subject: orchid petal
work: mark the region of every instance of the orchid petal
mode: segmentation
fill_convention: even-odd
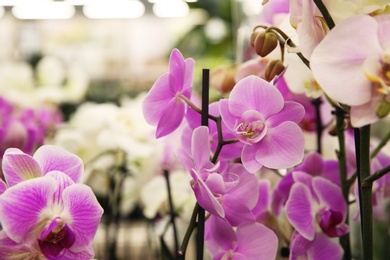
[[[261,113],[265,119],[274,114],[279,112],[282,110],[284,102],[283,98],[279,91],[276,88],[266,81],[256,76],[251,75],[239,81],[233,89],[229,97],[229,111],[235,116],[239,117],[248,110],[255,110]]]
[[[262,168],[263,165],[256,160],[256,151],[258,150],[258,146],[260,145],[256,144],[251,145],[249,144],[245,144],[243,148],[241,157],[242,163],[246,170],[250,172],[251,173],[253,173]]]
[[[243,203],[241,203],[245,198],[234,196],[236,195],[228,193],[223,196],[222,203],[222,205],[224,209],[225,214],[225,218],[229,221],[230,225],[237,226],[243,223],[251,223],[255,222],[255,217],[249,208]]]
[[[310,64],[314,75],[319,84],[330,97],[339,102],[352,106],[361,105],[367,102],[371,99],[371,82],[365,77],[362,65],[367,57],[374,55],[380,56],[383,51],[378,40],[378,25],[374,18],[367,15],[356,15],[347,19],[338,25],[328,33],[326,37],[321,41],[312,54]],[[331,75],[339,75],[336,77]]]
[[[231,225],[226,219],[221,218],[214,215],[211,215],[208,219],[205,224],[205,240],[207,241],[206,246],[214,256],[220,251],[226,251],[235,247],[234,243],[237,239],[236,233],[234,231]]]
[[[299,123],[303,118],[305,114],[305,112],[304,107],[300,104],[296,102],[290,101],[285,101],[285,103],[283,109],[278,113],[274,115],[273,115],[267,119],[267,123],[269,127],[275,127],[279,125],[281,123],[286,121],[290,121],[295,123]]]
[[[174,93],[172,93],[169,87],[169,74],[167,73],[159,77],[154,84],[146,96],[142,104],[142,109],[144,117],[147,123],[151,125],[157,125],[160,120],[161,116],[163,115],[164,109],[172,98],[174,97]]]
[[[390,48],[390,36],[388,32],[390,31],[390,16],[388,15],[380,15],[374,17],[378,22],[379,27],[378,30],[378,37],[383,50],[386,50]]]
[[[74,184],[74,181],[67,175],[62,172],[58,171],[52,171],[44,175],[50,177],[56,180],[58,187],[56,191],[53,195],[53,202],[58,205],[62,203],[62,193],[64,189],[73,184]]]
[[[257,223],[251,223],[249,224],[243,224],[238,226],[237,231],[237,248],[235,252],[243,254],[247,259],[275,259],[278,247],[278,239],[274,232],[265,226],[261,224]]]
[[[83,170],[83,163],[80,157],[77,156],[58,146],[50,145],[44,145],[37,150],[34,155],[34,159],[38,162],[42,169],[44,174],[54,170],[63,172],[67,175],[76,183],[81,182],[81,177]]]
[[[194,163],[195,166],[197,170],[199,170],[210,164],[210,149],[209,134],[209,130],[207,126],[200,126],[193,131],[192,139],[191,152]]]
[[[222,177],[219,173],[212,173],[210,174],[209,174],[205,183],[213,193],[218,194],[223,194],[226,192],[225,185],[224,181]]]
[[[290,195],[286,203],[286,215],[289,221],[294,228],[305,238],[309,240],[313,240],[315,235],[315,231],[314,227],[315,221],[313,213],[311,197],[310,191],[308,187],[303,184],[299,183],[295,183],[291,188]]]
[[[224,99],[221,99],[219,102],[219,108],[222,120],[225,124],[230,130],[235,131],[236,124],[239,117],[235,116],[230,112],[229,107],[229,101]]]
[[[292,167],[302,162],[304,155],[304,139],[301,128],[293,122],[286,121],[274,128],[269,128],[266,136],[259,142],[258,149],[255,156],[257,161],[268,168],[279,169]]]
[[[173,49],[170,56],[169,65],[169,84],[172,93],[176,93],[180,91],[182,88],[184,81],[185,66],[184,59],[182,55],[178,49]]]
[[[83,251],[78,252],[74,252],[66,248],[65,248],[61,251],[59,255],[58,255],[54,258],[49,258],[49,260],[72,260],[76,259],[81,260],[89,260],[94,259],[94,251],[93,246],[91,243],[90,245],[84,248]]]
[[[68,212],[70,219],[68,225],[75,236],[75,242],[70,249],[73,251],[81,251],[85,247],[91,244],[95,235],[101,217],[103,213],[103,209],[99,204],[91,188],[85,185],[76,183],[64,189],[62,194],[64,210]]]
[[[5,153],[2,161],[4,176],[6,180],[9,187],[13,186],[19,183],[19,182],[33,178],[42,176],[42,171],[38,163],[34,159],[33,157],[27,154],[16,148],[8,148]]]
[[[157,125],[156,136],[156,138],[160,138],[167,135],[171,133],[178,128],[183,120],[186,108],[186,104],[183,101],[176,98],[173,98],[167,105],[163,110],[163,112],[159,121]]]
[[[317,233],[315,238],[308,253],[308,259],[322,260],[335,259],[342,259],[343,254],[343,250],[341,246],[338,242],[332,240],[324,234],[320,233]]]
[[[4,193],[4,192],[7,188],[7,186],[5,182],[1,179],[0,180],[0,195]]]
[[[43,221],[40,216],[43,211],[49,206],[48,203],[57,189],[57,182],[52,178],[37,178],[22,182],[7,189],[0,197],[0,221],[2,224],[4,230],[12,240],[18,243],[22,243],[37,238],[41,232],[40,227],[41,221]]]

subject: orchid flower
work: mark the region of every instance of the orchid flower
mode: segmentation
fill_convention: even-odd
[[[13,186],[23,181],[42,176],[53,170],[60,171],[66,174],[76,183],[80,182],[83,168],[83,163],[79,157],[59,147],[51,145],[44,145],[37,149],[33,156],[27,154],[16,148],[10,148],[6,150],[2,161],[3,173],[6,181],[9,187]]]
[[[290,245],[290,251],[289,260],[319,260],[338,259],[342,259],[343,254],[343,250],[340,244],[335,241],[332,241],[329,237],[322,233],[316,233],[313,240],[308,240],[306,239],[296,231],[293,234]]]
[[[390,83],[389,74],[390,60],[389,56],[390,50],[390,34],[388,33],[390,26],[390,15],[382,15],[374,17],[367,15],[356,15],[345,20],[334,28],[329,33],[318,46],[314,49],[311,59],[311,67],[314,75],[320,85],[329,97],[340,103],[351,106],[350,114],[351,120],[351,124],[355,127],[360,127],[375,122],[381,117],[387,115],[387,110],[380,112],[380,105],[388,106]]]
[[[96,231],[102,215],[103,211],[91,189],[87,185],[75,183],[69,176],[62,172],[54,170],[49,172],[44,176],[39,178],[35,178],[21,182],[7,189],[0,197],[0,221],[5,232],[10,239],[19,244],[38,242],[41,252],[50,259],[60,255],[75,255],[84,254],[84,250],[91,246]],[[79,257],[76,259],[91,259]]]
[[[297,124],[302,118],[304,114],[304,109],[300,104],[293,102],[284,100],[281,94],[274,86],[258,77],[254,76],[248,76],[238,82],[230,94],[229,99],[224,100],[220,100],[220,110],[222,118],[227,127],[234,131],[239,141],[244,144],[241,156],[244,167],[250,172],[254,172],[260,169],[263,165],[269,168],[274,168],[278,169],[292,167],[296,165],[302,161],[304,152],[304,140],[302,131]]]
[[[313,177],[306,173],[302,172],[294,172],[293,177],[295,182],[291,189],[289,197],[286,203],[286,215],[289,221],[296,230],[301,235],[306,239],[312,241],[315,237],[317,228],[330,237],[340,237],[348,232],[348,227],[345,223],[347,212],[347,205],[345,201],[340,187],[328,180],[322,177]]]
[[[218,260],[223,259],[275,259],[278,246],[278,240],[275,234],[270,229],[263,225],[255,222],[242,224],[238,226],[235,231],[230,224],[225,220],[212,215],[206,222],[205,231],[205,235],[206,245],[214,259]]]
[[[147,95],[143,103],[143,113],[146,120],[150,125],[157,126],[156,134],[156,138],[159,138],[168,135],[179,127],[183,119],[187,109],[187,104],[183,99],[189,100],[191,96],[193,75],[194,60],[190,58],[185,60],[179,50],[175,49],[171,53],[169,63],[170,71],[164,74],[156,81]]]

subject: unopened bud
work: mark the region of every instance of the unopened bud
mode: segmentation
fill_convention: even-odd
[[[269,81],[269,82],[276,76],[280,74],[285,70],[285,66],[283,64],[281,60],[273,60],[268,63],[266,68],[265,71],[265,77],[264,75],[265,80]]]
[[[270,53],[276,48],[278,44],[278,40],[275,34],[274,33],[266,32],[262,32],[258,33],[254,41],[254,46],[256,53],[262,57],[266,56]]]
[[[386,96],[383,96],[383,97],[380,102],[376,105],[375,111],[378,118],[382,118],[387,116],[390,112],[390,103],[386,100]]]
[[[259,33],[258,31],[253,31],[250,37],[250,44],[253,48],[255,44],[255,40]]]
[[[222,94],[228,93],[232,90],[236,83],[235,81],[236,67],[219,67],[211,71],[211,84]]]

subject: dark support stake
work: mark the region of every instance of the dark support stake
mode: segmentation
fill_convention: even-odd
[[[201,124],[204,126],[208,126],[209,102],[209,69],[203,69],[202,74],[202,109]],[[199,207],[198,216],[197,239],[197,260],[203,260],[204,250],[204,233],[205,215],[205,211],[203,208]]]

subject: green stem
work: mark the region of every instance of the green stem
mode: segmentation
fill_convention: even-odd
[[[189,225],[187,229],[181,244],[180,249],[178,253],[179,257],[177,258],[180,259],[184,260],[185,258],[186,250],[191,237],[192,233],[197,226],[197,218],[200,207],[201,206],[197,203],[196,203],[194,208],[192,214]]]
[[[378,145],[372,152],[370,156],[371,156],[371,159],[375,157],[380,151],[387,143],[390,139],[390,130],[387,134],[381,141]]]
[[[336,117],[336,128],[338,140],[339,148],[337,154],[339,165],[339,169],[341,185],[344,198],[347,204],[348,203],[349,187],[347,178],[346,161],[345,143],[344,128],[345,130],[344,120],[345,112],[339,107],[335,107],[336,111],[335,113]],[[340,243],[343,248],[344,252],[343,260],[349,260],[353,257],[351,255],[350,236],[349,232],[340,238]],[[349,220],[349,207],[347,207],[347,211],[346,224],[348,224]]]
[[[357,172],[359,189],[360,209],[361,226],[363,254],[363,259],[368,260],[373,260],[373,227],[372,204],[372,182],[364,182],[370,175],[370,125],[368,125],[355,130],[355,135],[358,134],[357,139],[355,136],[355,142],[357,141],[356,147],[358,148],[356,156],[357,158]]]
[[[379,179],[390,172],[390,165],[387,166],[383,168],[384,169],[379,170],[371,175],[364,179],[362,185],[368,185],[365,183],[370,182],[368,183],[373,183],[374,181]]]

